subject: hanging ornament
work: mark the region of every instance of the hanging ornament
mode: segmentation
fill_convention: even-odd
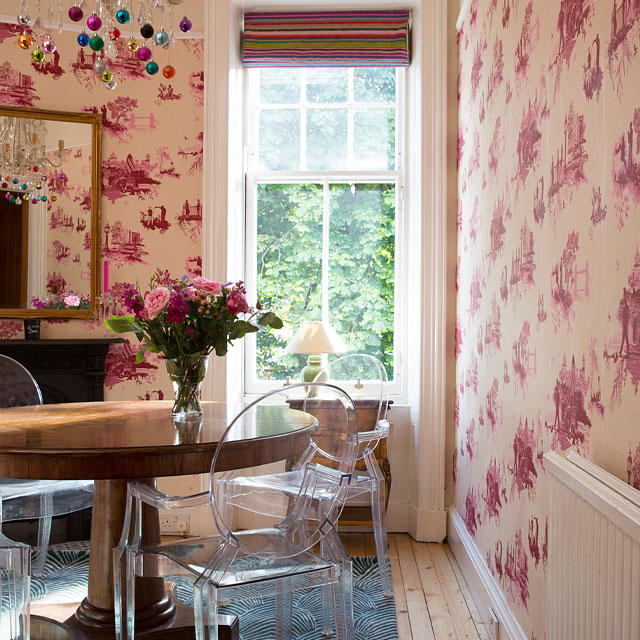
[[[11,203],[15,203],[15,196],[10,196],[9,198],[9,202]]]
[[[56,45],[52,38],[48,35],[42,40],[42,48],[46,53],[53,54],[56,50]]]
[[[98,31],[102,25],[102,21],[98,15],[94,12],[87,20],[87,25],[90,30],[94,31]]]
[[[83,11],[81,6],[75,5],[70,8],[68,12],[68,16],[73,22],[77,22],[81,21],[84,15]]]
[[[111,40],[117,40],[121,37],[121,33],[120,30],[114,27],[115,28],[111,29],[109,33],[110,35]]]
[[[152,59],[152,53],[151,51],[148,47],[144,46],[138,49],[138,56],[141,61],[146,62]]]
[[[114,79],[111,80],[111,81],[104,83],[104,85],[107,89],[112,90],[116,88],[117,86],[117,81]]]
[[[101,76],[107,69],[107,65],[106,64],[101,58],[97,58],[93,65],[93,70],[96,74]]]
[[[19,36],[18,41],[19,47],[26,50],[29,49],[33,44],[33,39],[30,35],[26,34],[23,34]]]
[[[174,77],[176,72],[175,73],[175,69],[172,65],[168,64],[163,68],[162,73],[165,78],[170,79]]]
[[[47,196],[42,196],[41,199],[44,202],[48,201],[47,200]]]
[[[152,60],[148,62],[146,66],[146,70],[149,75],[153,75],[157,74],[159,70],[159,66],[158,65],[155,61]]]
[[[192,28],[192,22],[186,17],[188,16],[184,16],[182,20],[180,21],[179,26],[180,30],[185,33],[188,33]]]
[[[143,38],[147,39],[152,37],[154,33],[154,31],[153,27],[150,23],[146,23],[140,28],[140,32]]]
[[[5,189],[8,187],[8,183],[7,182],[3,182],[1,185],[2,188]],[[5,197],[7,197],[8,199],[9,194],[7,193]]]
[[[11,182],[13,183],[11,184],[17,184],[18,182],[18,178],[13,178]]]
[[[32,198],[31,201],[31,203],[35,205],[36,203],[37,205],[37,200],[36,198]]]
[[[126,43],[126,45],[127,49],[131,52],[136,52],[139,48],[140,46],[138,42],[133,38],[129,38]]]
[[[116,14],[116,20],[121,24],[126,24],[130,21],[131,17],[129,11],[123,8],[119,10],[118,10]]]
[[[155,35],[154,39],[157,45],[162,46],[166,46],[169,42],[169,37],[168,33],[161,28]]]
[[[90,37],[84,31],[77,36],[77,41],[80,46],[85,47],[89,45],[90,41]]]
[[[44,60],[46,56],[44,51],[39,48],[37,48],[32,52],[31,56],[34,61],[40,63]]]
[[[17,19],[19,24],[24,27],[25,26],[29,26],[31,23],[31,19],[29,15],[27,14],[20,14]]]
[[[22,199],[21,201],[20,197],[16,197],[15,202],[16,205],[21,205],[22,203]]]
[[[35,186],[36,189],[40,189],[42,188],[42,184],[40,183],[36,183]]]
[[[28,187],[26,183],[24,183],[21,185],[21,189],[26,190],[27,188]]]
[[[110,69],[106,69],[101,75],[101,78],[104,83],[109,82],[113,79],[114,75],[112,71]]]
[[[51,198],[52,203],[53,202],[56,202],[57,200],[57,196],[53,195]]]
[[[102,50],[104,47],[104,41],[99,35],[94,35],[90,40],[89,45],[92,50],[97,52]]]

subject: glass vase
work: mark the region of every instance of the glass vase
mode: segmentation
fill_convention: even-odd
[[[200,388],[206,374],[209,356],[188,356],[188,355],[166,360],[167,371],[173,386],[175,399],[171,414],[174,421],[186,421],[199,418],[204,414],[200,402]]]

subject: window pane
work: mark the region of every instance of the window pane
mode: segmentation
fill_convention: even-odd
[[[286,376],[297,377],[306,362],[307,355],[286,354],[276,360],[277,356],[293,336],[294,330],[305,320],[321,320],[322,239],[323,185],[313,184],[259,184],[257,190],[257,286],[258,298],[266,307],[275,310],[283,320],[285,329],[257,335],[256,371],[260,379],[272,378],[284,380]]]
[[[343,68],[309,68],[307,71],[307,101],[313,103],[338,103],[347,101],[348,93],[348,70]]]
[[[347,344],[351,353],[367,353],[380,359],[385,365],[389,378],[393,377],[395,211],[395,184],[331,184],[330,189],[329,271],[329,320]]]
[[[348,113],[346,109],[310,109],[307,113],[307,170],[328,170],[345,168],[347,163],[347,123]]]
[[[298,104],[300,100],[300,69],[265,68],[267,69],[260,69],[260,102],[270,104]]]
[[[354,69],[354,98],[356,102],[375,103],[396,103],[396,72],[395,68],[380,68],[358,68]]]
[[[359,109],[354,112],[354,147],[353,151],[354,165],[355,169],[391,170],[395,168],[395,109]]]
[[[298,170],[300,162],[300,113],[298,109],[271,109],[260,111],[260,129],[259,158],[262,169],[267,170]]]

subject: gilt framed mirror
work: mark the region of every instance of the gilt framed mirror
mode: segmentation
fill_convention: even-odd
[[[36,317],[95,318],[99,289],[101,170],[101,115],[93,113],[78,113],[0,106],[0,245],[0,318],[18,317],[23,318]]]

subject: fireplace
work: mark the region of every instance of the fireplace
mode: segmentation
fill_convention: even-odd
[[[0,340],[0,353],[9,356],[24,365],[33,375],[41,389],[44,404],[72,402],[99,401],[104,400],[104,381],[106,374],[105,363],[110,344],[124,342],[121,338],[105,339],[10,340]]]

